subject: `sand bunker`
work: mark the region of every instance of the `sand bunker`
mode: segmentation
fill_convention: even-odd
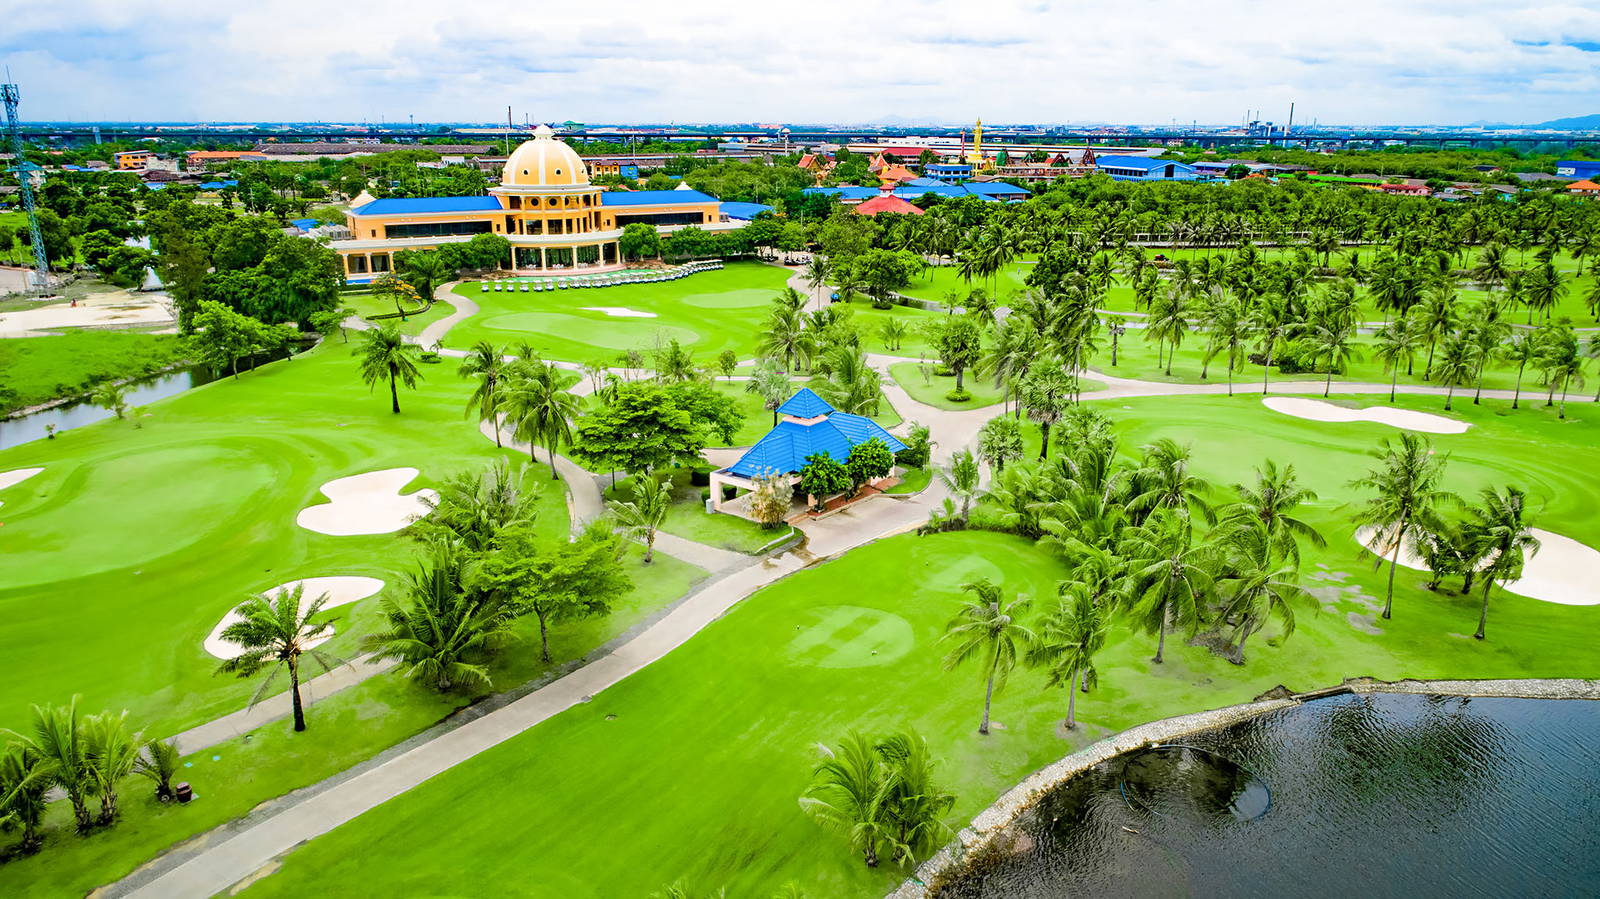
[[[0,490],[8,488],[24,481],[43,471],[43,467],[34,467],[0,472]],[[0,505],[5,504],[0,501]]]
[[[1408,430],[1446,434],[1464,433],[1470,426],[1466,423],[1438,415],[1382,406],[1354,409],[1319,400],[1293,397],[1267,397],[1262,400],[1263,404],[1274,411],[1305,419],[1331,423],[1374,422]]]
[[[400,490],[420,473],[416,468],[404,467],[371,472],[328,481],[320,490],[331,502],[304,508],[297,517],[297,524],[307,529],[334,536],[371,535],[397,531],[416,519],[425,516],[429,510],[424,501],[435,501],[438,495],[434,490],[424,489],[411,494],[400,494]]]
[[[299,586],[303,588],[301,603],[302,610],[319,597],[325,595],[327,599],[322,608],[326,610],[354,602],[374,595],[384,587],[384,581],[376,578],[359,576],[327,576],[291,581],[263,592],[268,598],[276,599],[279,594]],[[226,628],[241,618],[235,609],[228,612],[203,642],[205,651],[220,659],[232,659],[244,653],[243,647],[220,637]],[[334,631],[330,628],[327,634],[307,643],[307,647],[319,645],[332,637]]]
[[[646,312],[623,307],[581,307],[587,311],[596,311],[601,312],[608,316],[614,317],[637,318],[654,318],[658,316],[654,313]]]
[[[1595,572],[1600,571],[1600,551],[1565,536],[1535,528],[1530,531],[1541,543],[1540,552],[1525,560],[1523,578],[1505,585],[1508,591],[1530,598],[1565,605],[1600,605],[1600,583],[1596,583]],[[1355,533],[1356,540],[1371,551],[1390,557],[1392,544],[1381,546],[1376,529],[1362,528]],[[1403,547],[1398,558],[1399,564],[1417,570],[1428,571],[1428,565],[1409,547]]]

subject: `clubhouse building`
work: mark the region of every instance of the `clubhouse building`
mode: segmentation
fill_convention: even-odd
[[[394,268],[392,254],[399,250],[424,250],[486,234],[504,235],[513,247],[505,267],[520,274],[605,272],[623,267],[618,243],[625,225],[637,222],[652,224],[663,234],[690,225],[709,231],[734,230],[747,222],[727,213],[717,199],[683,185],[674,190],[650,191],[607,190],[590,184],[589,170],[578,153],[542,126],[506,159],[500,183],[485,196],[378,199],[359,199],[346,216],[351,238],[332,241],[329,246],[340,254],[348,281],[372,281]]]

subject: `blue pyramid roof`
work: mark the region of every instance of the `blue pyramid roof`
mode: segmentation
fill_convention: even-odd
[[[813,418],[826,415],[834,411],[833,407],[808,388],[802,388],[776,410],[781,415],[788,415],[800,418]]]
[[[847,461],[853,448],[874,438],[882,440],[893,453],[906,448],[903,443],[871,419],[862,416],[833,411],[830,406],[827,418],[810,425],[788,420],[783,420],[728,469],[730,473],[744,477],[754,477],[769,471],[791,474],[799,472],[808,456],[824,452],[841,463]],[[823,405],[827,405],[808,390],[802,390]]]

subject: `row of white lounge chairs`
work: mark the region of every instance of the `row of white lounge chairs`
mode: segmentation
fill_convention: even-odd
[[[672,269],[660,271],[635,271],[606,274],[521,280],[480,281],[480,292],[536,292],[572,288],[604,287],[625,284],[654,283],[679,279],[700,272],[722,269],[724,264],[719,260],[710,260],[678,266]]]

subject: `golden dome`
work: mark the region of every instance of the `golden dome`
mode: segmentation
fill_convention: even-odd
[[[502,186],[549,187],[581,186],[590,184],[586,167],[576,151],[563,142],[555,139],[549,126],[541,125],[535,130],[533,138],[519,145],[506,160],[502,176]]]

